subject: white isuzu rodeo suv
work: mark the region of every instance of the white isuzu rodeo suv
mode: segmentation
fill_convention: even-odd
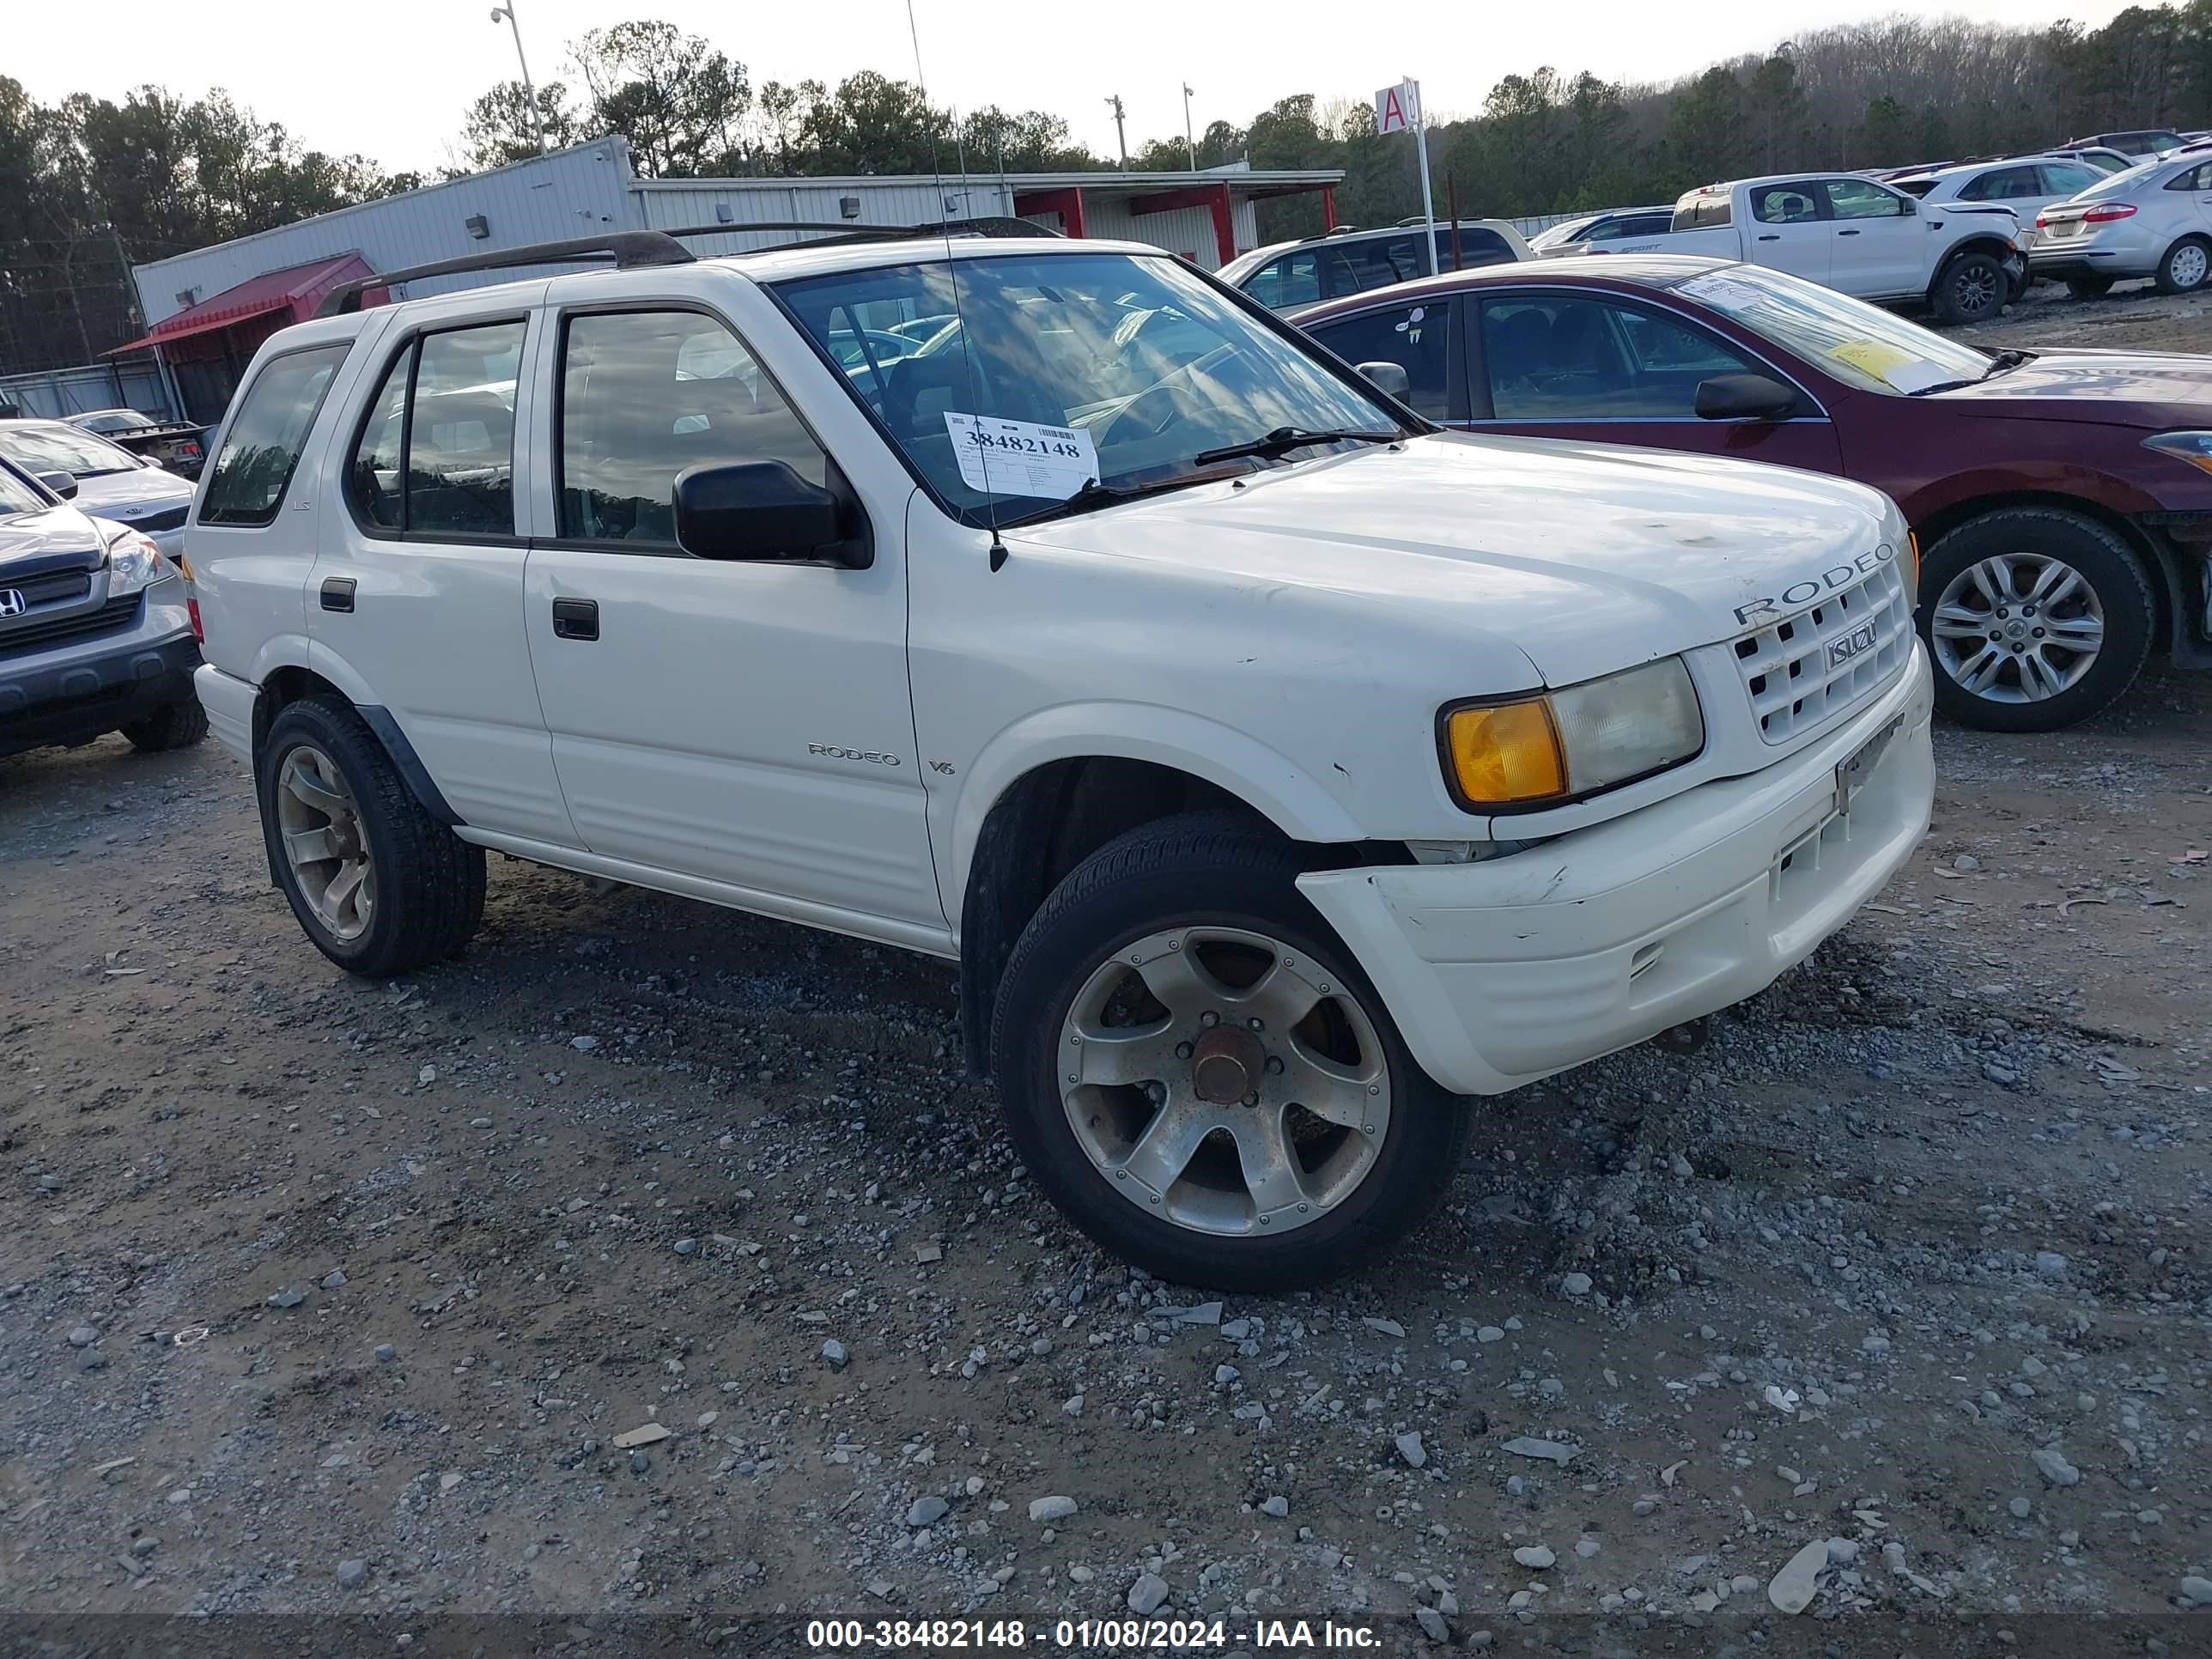
[[[665,234],[533,249],[536,262],[599,255],[613,266],[360,309],[352,289],[261,348],[233,404],[187,531],[206,639],[197,686],[217,738],[252,768],[271,873],[316,947],[356,974],[410,972],[460,951],[483,910],[487,849],[957,960],[968,1064],[998,1082],[1014,1144],[1049,1195],[1094,1239],[1172,1281],[1266,1291],[1312,1283],[1388,1248],[1444,1192],[1464,1145],[1468,1103],[1642,1041],[1757,993],[1842,925],[1909,857],[1930,813],[1929,672],[1911,627],[1916,551],[1892,502],[1849,482],[1717,459],[1437,431],[1268,313],[1156,248],[1038,235],[850,237],[700,260]]]

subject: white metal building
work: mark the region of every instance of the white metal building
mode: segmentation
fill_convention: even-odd
[[[854,224],[918,224],[945,217],[1026,216],[1056,224],[1066,233],[1152,242],[1212,270],[1258,242],[1254,204],[1269,196],[1318,194],[1331,225],[1338,170],[1260,172],[1239,167],[1201,173],[1087,173],[769,179],[641,179],[625,141],[611,137],[474,176],[362,204],[133,269],[149,328],[264,275],[353,252],[380,270],[606,231],[782,220],[818,222],[831,229]],[[793,240],[781,233],[696,239],[695,250],[709,255]],[[409,286],[413,297],[532,273],[514,270],[423,281]]]

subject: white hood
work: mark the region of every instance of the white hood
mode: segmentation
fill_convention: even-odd
[[[1022,532],[1024,538],[1206,570],[1263,584],[1345,592],[1374,603],[1403,602],[1435,623],[1445,613],[1499,653],[1522,653],[1548,685],[1564,685],[1745,633],[1738,613],[1904,535],[1895,507],[1875,489],[1826,476],[1729,459],[1564,441],[1437,434],[1391,451],[1377,447],[1251,476],[1243,487],[1210,485]]]
[[[141,468],[79,477],[77,493],[71,502],[80,509],[128,525],[146,515],[189,506],[195,491],[194,484],[161,468]]]

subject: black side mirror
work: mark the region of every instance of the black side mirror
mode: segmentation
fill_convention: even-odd
[[[1917,201],[1910,197],[1900,198],[1900,212],[1903,216],[1917,216],[1918,212],[1918,205]]]
[[[1403,402],[1410,397],[1410,381],[1408,373],[1403,366],[1389,361],[1363,362],[1356,366],[1357,372],[1385,394]]]
[[[1696,390],[1694,408],[1698,417],[1709,420],[1780,421],[1788,419],[1796,410],[1798,395],[1795,388],[1762,374],[1745,373],[1717,375],[1701,381]]]
[[[719,560],[816,562],[861,569],[872,563],[872,551],[859,504],[840,491],[811,483],[784,461],[693,465],[678,475],[674,483],[673,508],[677,541],[684,550],[697,557]]]
[[[55,471],[39,473],[38,481],[52,493],[64,500],[72,499],[78,495],[79,486],[74,475],[65,471]]]

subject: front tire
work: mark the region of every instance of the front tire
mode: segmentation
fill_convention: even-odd
[[[2103,298],[2112,288],[2115,279],[2110,276],[2089,275],[2066,278],[2066,286],[2069,295],[2074,300],[2085,301]]]
[[[1954,325],[1990,321],[2001,313],[2011,294],[2010,280],[2002,265],[1990,255],[1969,252],[1954,257],[1939,271],[1929,296],[1939,321]]]
[[[293,702],[277,714],[257,761],[257,786],[264,836],[280,886],[307,936],[331,961],[352,973],[374,979],[409,972],[459,953],[480,921],[485,890],[484,851],[461,840],[422,806],[374,735],[349,705],[319,696]]]
[[[179,701],[165,705],[143,718],[119,728],[121,734],[140,752],[151,753],[166,751],[198,744],[205,737],[209,730],[206,712],[195,696],[188,696]]]
[[[1934,661],[1936,706],[1958,723],[1983,730],[2020,732],[2051,731],[2078,723],[2106,707],[2131,684],[2148,654],[2158,615],[2149,574],[2132,548],[2112,529],[2086,515],[2045,507],[2015,507],[1987,514],[1947,532],[1928,552],[1921,574],[1920,626]]]
[[[1298,849],[1247,819],[1210,814],[1146,825],[1102,848],[1059,884],[1024,931],[1006,969],[994,1014],[993,1045],[1008,1133],[1042,1188],[1082,1231],[1109,1250],[1173,1283],[1267,1293],[1310,1286],[1353,1269],[1389,1249],[1436,1207],[1460,1164],[1472,1123],[1464,1103],[1423,1074],[1357,962],[1294,885],[1304,866]]]
[[[2159,293],[2171,295],[2193,292],[2203,287],[2212,274],[2212,244],[2201,236],[2183,237],[2168,249],[2160,260],[2154,276]]]

